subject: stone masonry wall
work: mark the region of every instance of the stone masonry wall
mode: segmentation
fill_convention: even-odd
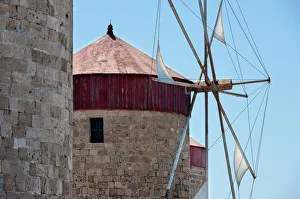
[[[36,199],[41,198],[62,199],[71,198],[72,156],[72,109],[72,31],[72,0],[0,0],[0,134],[0,199]]]
[[[73,169],[73,198],[99,199],[114,198],[130,199],[137,198],[160,198],[165,192],[169,176],[171,170],[186,117],[182,115],[168,113],[144,111],[121,111],[92,110],[88,111],[74,111],[74,118]],[[173,184],[172,190],[177,189],[172,192],[172,198],[189,198],[189,134],[187,134],[184,147],[177,170]],[[103,117],[104,123],[104,143],[90,143],[90,117]]]
[[[206,175],[205,168],[198,167],[192,166],[190,169],[190,176],[189,174],[190,182],[190,198],[192,199],[198,192],[204,183],[205,183],[206,179]]]

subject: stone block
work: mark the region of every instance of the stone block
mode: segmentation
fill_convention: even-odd
[[[12,136],[14,138],[24,138],[25,136],[25,127],[24,125],[16,124],[17,125],[13,125],[12,128],[12,133],[13,131]]]
[[[0,44],[0,48],[1,52],[0,50],[0,55],[7,57],[12,57],[13,55],[13,48],[12,44],[8,43],[10,44]]]
[[[18,122],[19,120],[18,124],[21,125],[30,126],[28,127],[32,126],[32,116],[29,114],[19,112],[18,115]]]
[[[31,84],[32,78],[29,76],[27,76],[23,73],[18,72],[16,71],[17,72],[12,72],[12,79],[14,83],[18,83],[28,86],[32,85]]]
[[[23,60],[11,58],[9,57],[1,57],[0,60],[0,68],[7,71],[16,71],[23,72],[23,73],[27,72],[27,62]]]
[[[61,180],[57,180],[56,189],[57,190],[56,195],[57,195],[61,196],[63,193],[63,184]]]
[[[61,108],[56,106],[52,106],[54,107],[50,107],[50,115],[51,117],[59,119],[61,115]]]
[[[11,83],[12,80],[11,73],[12,75],[11,71],[8,71],[0,69],[0,78],[2,83]],[[0,46],[0,51],[3,52],[2,47],[1,49],[1,44]]]
[[[4,160],[6,157],[6,148],[5,147],[0,145],[0,160]]]
[[[26,34],[29,35],[30,35],[30,28],[31,26],[29,22],[24,20],[22,20],[21,23],[20,28],[21,26],[21,32]],[[26,9],[26,13],[27,15],[27,11]]]
[[[13,5],[20,5],[20,0],[10,0],[10,4]]]
[[[37,63],[42,64],[43,62],[43,52],[39,50],[32,49],[32,53],[31,51],[32,57],[32,61]]]
[[[14,161],[18,159],[18,150],[14,148],[10,147],[9,147],[7,148],[6,149],[6,159],[9,160]]]
[[[37,128],[42,128],[43,126],[43,122],[44,120],[42,116],[38,115],[32,115],[32,127]]]
[[[4,17],[8,17],[9,15],[9,5],[5,4],[0,4],[0,16]]]
[[[5,192],[15,192],[15,177],[14,175],[6,174],[8,175],[4,175],[3,178],[4,184],[4,188],[3,188]]]
[[[19,159],[22,161],[28,161],[29,160],[29,156],[28,158],[29,155],[28,152],[26,148],[19,148],[18,151]]]
[[[48,32],[47,28],[41,25],[36,24],[32,24],[31,26],[30,33],[31,37],[36,38],[47,39],[48,37]]]
[[[35,76],[36,72],[36,63],[32,62],[28,62],[28,67],[27,74],[30,76]]]
[[[1,139],[1,145],[8,148],[12,148],[13,146],[13,139],[12,138],[4,137],[0,137]]]
[[[10,123],[2,123],[0,126],[0,135],[3,137],[9,137],[9,139],[12,135],[12,128]]]
[[[41,194],[41,181],[39,177],[34,177],[30,176],[29,175],[28,180],[26,184],[26,191],[28,191],[32,192],[36,194]]]
[[[36,7],[37,5],[37,10],[42,12],[43,13],[48,14],[49,12],[48,1],[44,0],[37,0],[36,4],[37,3]]]
[[[21,6],[17,6],[17,19],[21,19],[21,20],[26,18],[27,14],[27,9],[26,8]]]
[[[14,141],[14,147],[15,149],[22,148],[26,148],[26,139],[24,138],[15,138]]]
[[[25,104],[25,108],[24,113],[29,116],[32,116],[30,115],[35,114],[36,110],[35,112],[35,107],[36,103],[32,101],[27,101]]]
[[[7,21],[6,29],[12,31],[20,31],[20,21],[18,20],[9,18]]]
[[[8,110],[9,106],[9,99],[5,97],[1,97],[0,95],[0,109],[4,110]]]
[[[17,6],[15,5],[10,5],[9,8],[9,17],[12,18],[16,18],[17,14]]]
[[[7,122],[11,123],[12,124],[17,124],[18,122],[18,112],[14,111],[12,111],[8,110],[10,111],[5,111],[4,114],[4,121]],[[0,100],[1,102],[1,98],[0,96]]]
[[[36,7],[36,0],[20,0],[20,5],[27,8],[35,9]]]
[[[47,17],[46,15],[41,12],[34,10],[28,9],[27,12],[27,20],[30,22],[38,24],[45,26],[46,25]]]
[[[25,192],[26,190],[26,176],[22,175],[17,175],[16,178],[16,191],[19,192]]]
[[[47,22],[46,26],[50,29],[54,30],[58,32],[59,32],[61,24],[62,24],[62,21],[61,21],[57,18],[47,15]]]
[[[47,177],[48,173],[48,165],[40,164],[36,164],[36,175],[42,177]]]

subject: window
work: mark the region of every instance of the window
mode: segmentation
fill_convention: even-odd
[[[90,142],[93,143],[104,143],[104,139],[103,122],[103,118],[90,118],[91,131]]]

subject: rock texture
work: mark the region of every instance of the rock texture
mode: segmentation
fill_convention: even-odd
[[[0,130],[0,198],[6,199],[11,198],[71,198],[72,154],[72,98],[72,0],[0,0]]]
[[[109,110],[86,110],[86,111],[74,111],[74,125],[73,166],[73,198],[87,198],[91,199],[108,198],[120,198],[124,199],[141,198],[158,198],[165,194],[169,175],[171,170],[183,127],[186,117],[178,114],[166,113],[150,111]],[[189,134],[187,134],[184,147],[180,159],[172,189],[172,198],[189,198],[189,172],[190,168],[189,163]],[[90,143],[90,118],[102,117],[104,121],[104,143]]]
[[[189,175],[190,183],[190,198],[192,199],[198,192],[202,186],[205,182],[206,181],[206,177],[205,168],[198,167],[192,166],[190,169]]]

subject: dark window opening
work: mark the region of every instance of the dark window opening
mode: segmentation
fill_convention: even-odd
[[[103,118],[90,118],[91,130],[90,142],[93,143],[104,143],[104,137],[103,122]]]

